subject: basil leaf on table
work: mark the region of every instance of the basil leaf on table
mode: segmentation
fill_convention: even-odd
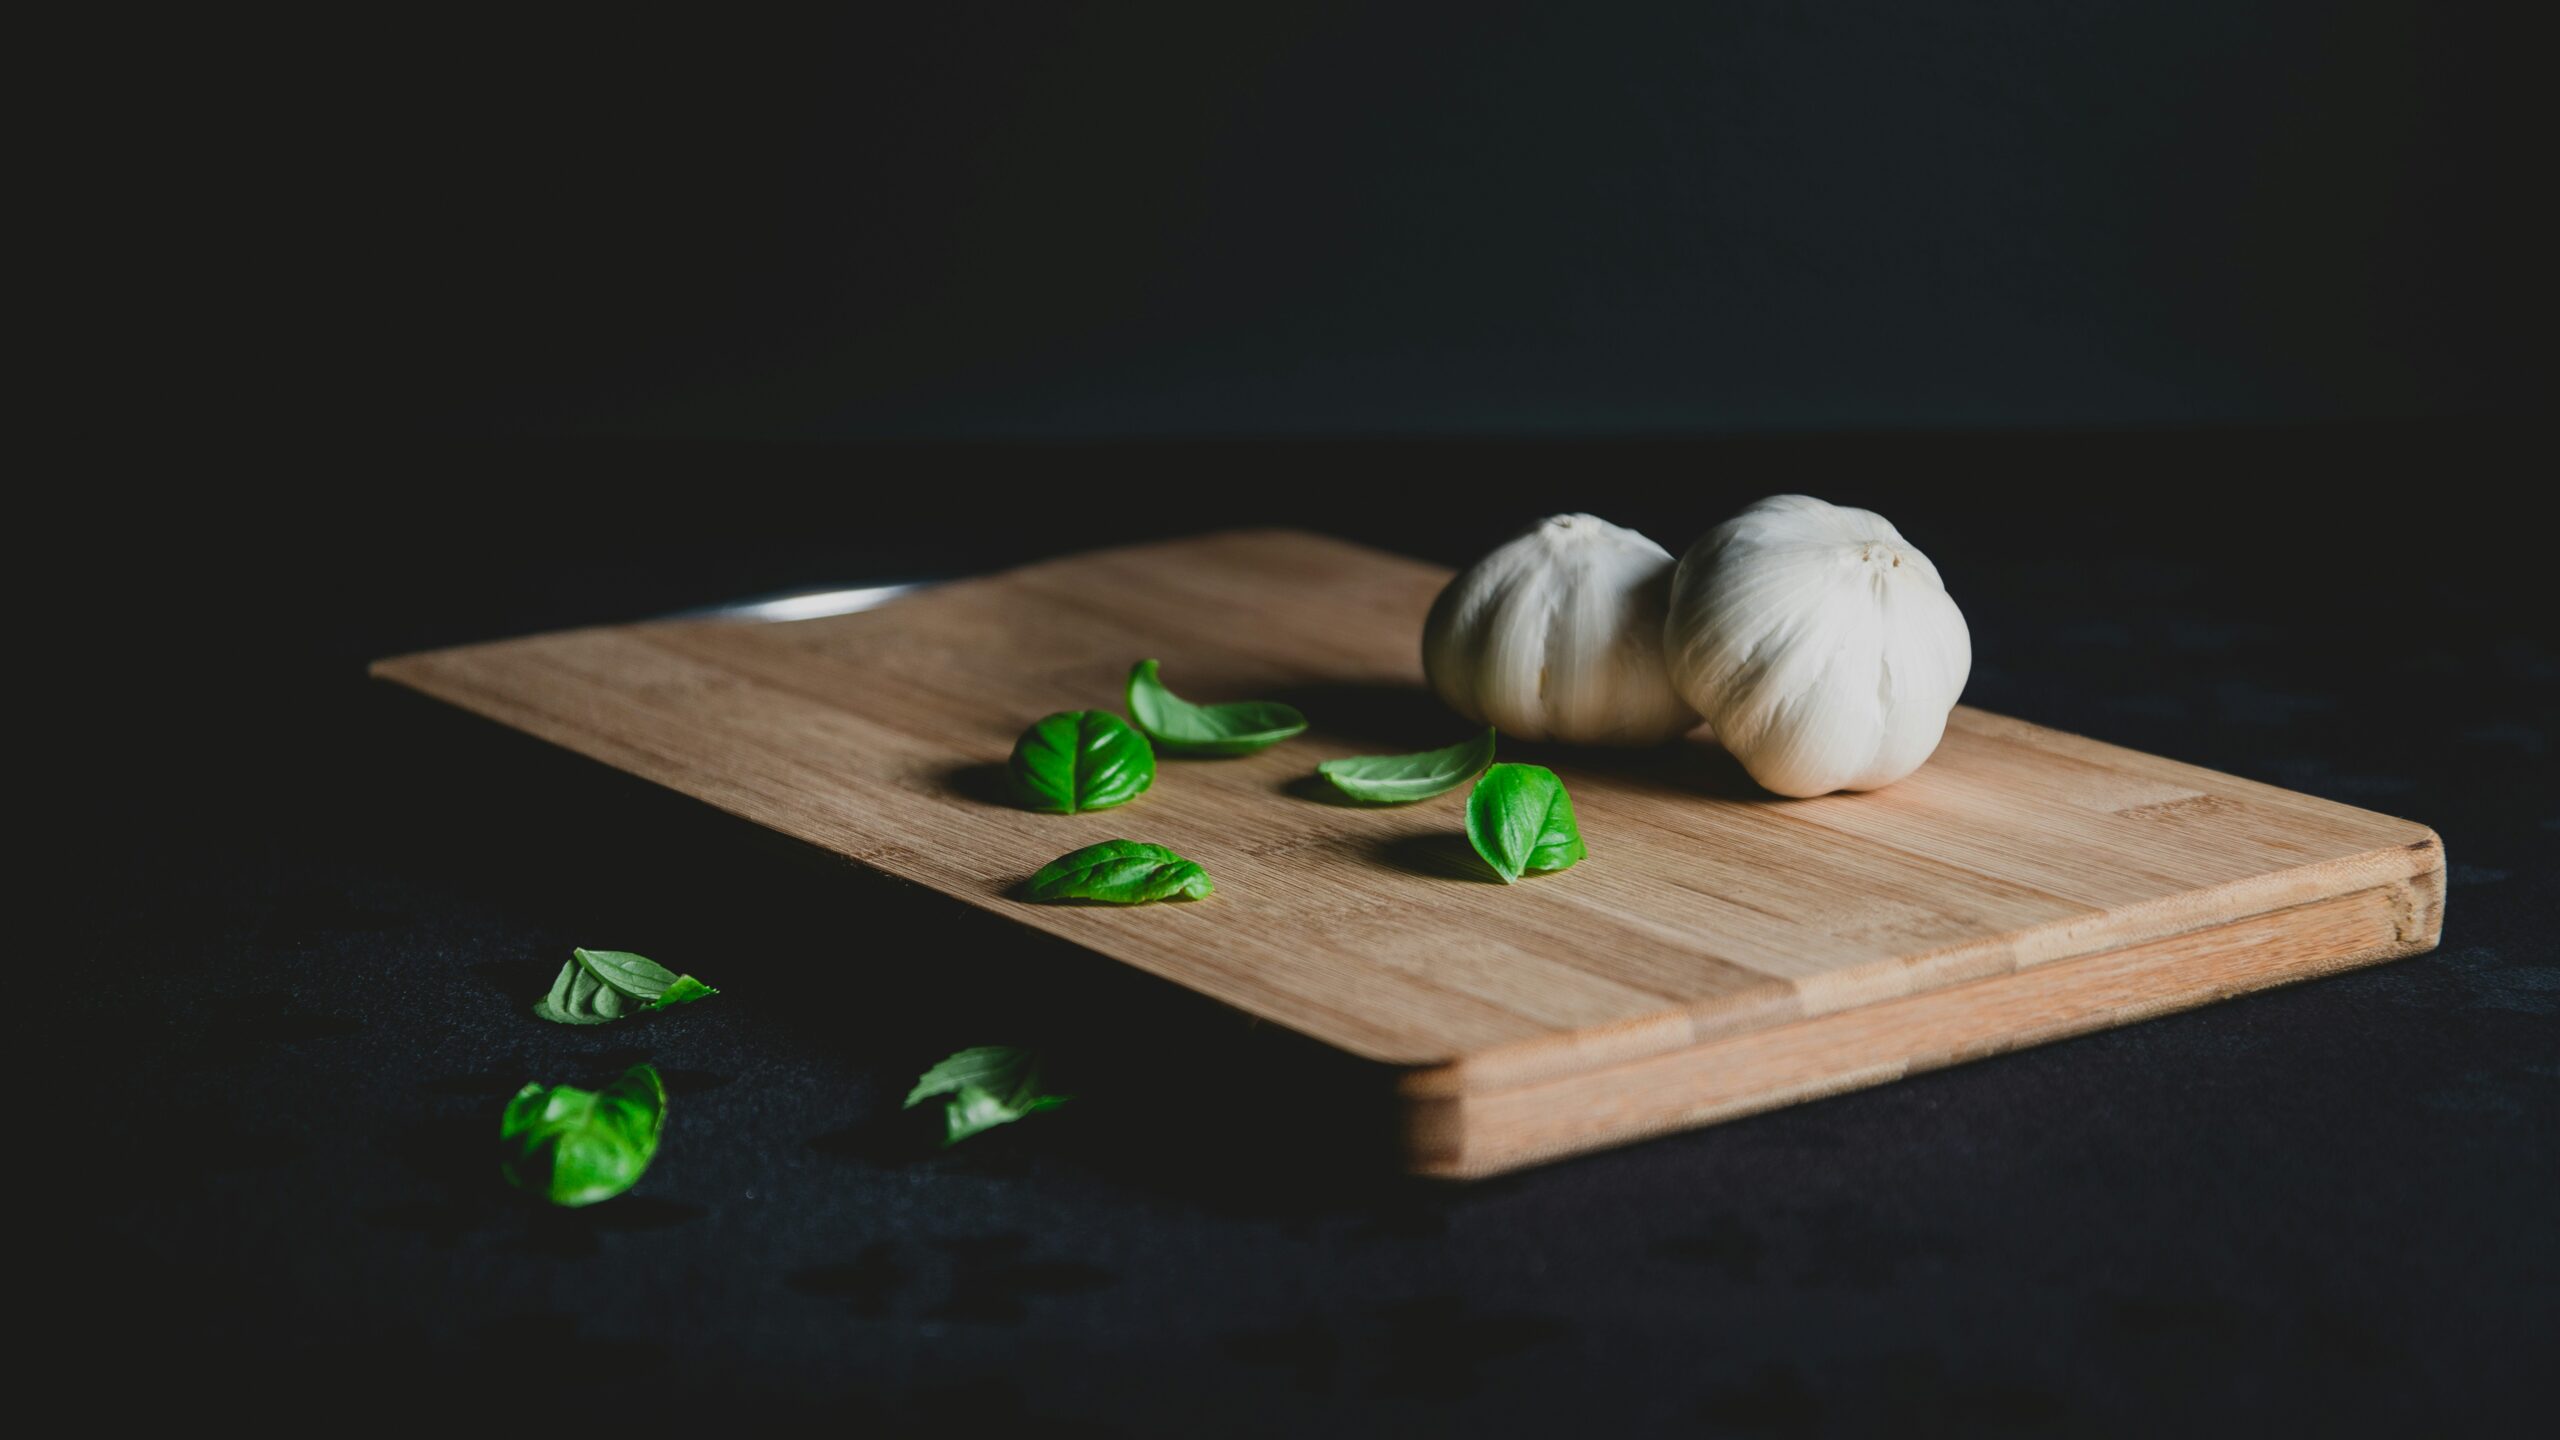
[[[598,1024],[619,1020],[637,1005],[574,958],[566,962],[547,995],[533,1006],[537,1017],[557,1023],[577,1025]]]
[[[1199,899],[1213,892],[1214,886],[1203,867],[1162,846],[1113,838],[1066,854],[1044,866],[1027,884],[1028,899],[1044,902],[1086,900],[1117,904],[1140,904],[1180,897]]]
[[[666,1093],[655,1069],[639,1064],[600,1091],[527,1083],[508,1104],[501,1119],[502,1173],[509,1183],[563,1207],[580,1207],[608,1199],[629,1189],[644,1174],[657,1148],[665,1119]]]
[[[1497,732],[1490,726],[1480,736],[1443,748],[1408,755],[1349,757],[1321,762],[1317,771],[1343,793],[1364,802],[1382,804],[1408,803],[1437,796],[1457,787],[1493,763]]]
[[[1155,775],[1155,757],[1145,737],[1110,711],[1089,710],[1052,713],[1022,732],[1007,764],[1013,791],[1023,807],[1045,813],[1069,814],[1118,806],[1147,791]]]
[[[1127,685],[1128,711],[1140,729],[1163,748],[1175,754],[1231,756],[1250,754],[1303,732],[1309,723],[1295,707],[1272,701],[1242,701],[1200,706],[1183,700],[1164,687],[1158,676],[1158,661],[1149,658],[1132,666]]]
[[[1564,784],[1549,768],[1535,765],[1504,763],[1491,766],[1476,783],[1466,806],[1466,831],[1472,846],[1507,884],[1517,880],[1524,872],[1562,870],[1585,858],[1586,852]]]
[[[719,991],[689,976],[681,975],[635,953],[578,948],[564,965],[548,994],[533,1007],[538,1017],[561,1024],[605,1024],[641,1010],[660,1010],[716,995]]]
[[[1016,1047],[990,1046],[958,1051],[924,1072],[902,1106],[908,1110],[936,1096],[950,1096],[945,1113],[945,1147],[982,1132],[1066,1102],[1070,1097],[1048,1093],[1042,1081],[1040,1057]]]
[[[661,1010],[718,994],[717,989],[706,985],[690,976],[679,976],[658,999],[650,1003],[648,1009]]]

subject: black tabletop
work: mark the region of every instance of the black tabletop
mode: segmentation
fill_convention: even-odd
[[[910,1433],[1735,1433],[2470,1429],[2519,1405],[2554,1332],[2560,1071],[2553,944],[2555,660],[2543,537],[2450,482],[2494,455],[2460,434],[2386,428],[2187,436],[1857,437],[1686,444],[1266,445],[858,450],[553,445],[294,455],[297,475],[336,479],[327,509],[206,495],[126,547],[125,588],[70,617],[89,697],[73,745],[88,802],[42,884],[68,886],[79,993],[43,1024],[74,1048],[84,1280],[65,1302],[72,1336],[116,1360],[129,1389],[352,1420],[549,1401],[618,1424],[688,1417]],[[1679,546],[1746,498],[1780,488],[1880,508],[1939,563],[1976,636],[1969,703],[2432,824],[2452,862],[2443,947],[2413,958],[1469,1186],[1395,1179],[1357,1135],[1328,1133],[1316,1076],[1288,1043],[589,763],[363,678],[368,657],[808,586],[967,574],[1092,545],[1238,523],[1297,523],[1458,564],[1542,512],[1590,509]],[[549,1211],[502,1186],[492,1152],[500,1106],[526,1080],[591,1082],[645,1057],[672,1092],[664,1148],[633,1192],[585,1211]],[[957,1047],[1033,1040],[1103,1079],[1075,1103],[943,1152],[897,1106],[918,1070]],[[574,945],[640,950],[722,988],[690,1009],[594,1030],[542,1024],[527,1009]]]

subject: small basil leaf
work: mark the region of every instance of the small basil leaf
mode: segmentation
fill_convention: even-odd
[[[537,1017],[564,1024],[600,1024],[623,1018],[639,1009],[657,1010],[718,994],[717,990],[689,976],[681,976],[636,953],[578,948],[557,977],[549,993],[534,1006]]]
[[[664,1124],[667,1094],[653,1068],[640,1064],[600,1091],[528,1083],[509,1103],[501,1119],[501,1171],[508,1183],[561,1206],[578,1207],[608,1199],[629,1189],[643,1175],[655,1153]]]
[[[1507,884],[1526,872],[1562,870],[1585,858],[1586,852],[1565,787],[1553,771],[1541,766],[1507,763],[1490,766],[1471,791],[1466,810],[1466,830],[1472,846]]]
[[[589,970],[573,985],[573,1006],[608,1020],[621,1018],[627,1009],[628,997]]]
[[[557,1023],[588,1023],[577,1016],[570,1006],[573,986],[578,977],[586,973],[573,958],[564,964],[546,996],[535,1004],[534,1011],[538,1017]]]
[[[1183,700],[1165,688],[1158,677],[1158,661],[1149,658],[1132,666],[1127,685],[1128,711],[1140,729],[1166,750],[1174,754],[1234,756],[1252,753],[1305,731],[1309,722],[1295,707],[1272,701],[1243,701],[1201,706]]]
[[[1497,733],[1489,726],[1480,736],[1443,748],[1408,755],[1350,757],[1322,762],[1317,770],[1341,792],[1361,801],[1380,804],[1407,803],[1437,796],[1457,787],[1493,763]]]
[[[649,1010],[660,1010],[710,997],[719,993],[715,987],[710,987],[689,976],[680,976],[659,997],[647,1004]]]
[[[912,1108],[937,1096],[950,1096],[945,1113],[945,1146],[951,1145],[978,1133],[1064,1103],[1070,1097],[1049,1093],[1043,1083],[1040,1058],[1031,1051],[1005,1046],[987,1046],[960,1051],[929,1068],[911,1090],[902,1108]]]
[[[548,994],[535,1007],[536,1016],[557,1023],[579,1025],[604,1024],[624,1017],[627,997],[574,958],[566,962]]]
[[[579,948],[573,951],[574,958],[603,981],[631,998],[642,1000],[654,999],[677,980],[676,973],[646,958],[630,952]]]
[[[714,996],[718,990],[688,975],[681,975],[633,952],[580,949],[574,950],[574,958],[603,982],[631,1000],[644,1002],[644,1008],[657,1010]]]
[[[1011,1046],[987,1046],[965,1049],[947,1057],[924,1072],[904,1100],[902,1108],[912,1108],[927,1099],[971,1085],[1000,1085],[1034,1062],[1031,1052]]]
[[[1116,715],[1106,711],[1090,710],[1052,713],[1025,729],[1011,753],[1008,769],[1016,799],[1026,808],[1046,813],[1071,814],[1117,806],[1137,797],[1150,787],[1155,773],[1154,755],[1145,738]]]
[[[1044,866],[1026,885],[1028,899],[1043,902],[1082,900],[1119,904],[1137,904],[1183,897],[1195,899],[1207,896],[1215,889],[1204,868],[1163,846],[1113,838],[1076,850]]]
[[[943,1144],[947,1147],[989,1129],[1018,1120],[1030,1114],[1065,1103],[1066,1097],[1042,1095],[1017,1103],[975,1086],[965,1087],[951,1098],[945,1112],[946,1131]]]

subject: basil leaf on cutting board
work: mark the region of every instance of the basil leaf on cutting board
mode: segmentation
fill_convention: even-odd
[[[1525,872],[1562,870],[1582,860],[1587,853],[1564,785],[1550,769],[1536,765],[1501,763],[1488,768],[1470,793],[1466,809],[1466,831],[1472,846],[1507,884],[1515,881]]]
[[[1155,775],[1155,757],[1145,737],[1114,713],[1097,710],[1051,713],[1025,730],[1016,742],[1007,767],[1013,791],[1023,807],[1045,813],[1070,814],[1113,807],[1130,801],[1148,789]]]
[[[1293,707],[1273,701],[1240,701],[1201,706],[1182,700],[1161,684],[1158,661],[1149,658],[1132,666],[1127,685],[1127,708],[1136,725],[1165,750],[1180,755],[1236,756],[1252,753],[1302,733],[1309,725],[1304,715]]]
[[[1025,889],[1029,899],[1042,902],[1085,900],[1116,904],[1139,904],[1181,897],[1196,899],[1209,895],[1215,888],[1202,866],[1163,846],[1113,838],[1069,853],[1036,871]]]
[[[950,1146],[981,1132],[1066,1102],[1071,1097],[1049,1093],[1043,1082],[1041,1060],[1033,1052],[1010,1046],[987,1046],[959,1051],[927,1070],[911,1090],[902,1108],[911,1109],[929,1099],[947,1095],[944,1146]]]
[[[600,1091],[527,1083],[508,1104],[501,1119],[502,1174],[510,1184],[564,1207],[583,1207],[623,1193],[642,1176],[655,1154],[664,1125],[667,1095],[655,1069],[639,1064]]]
[[[1321,762],[1317,770],[1340,791],[1355,799],[1374,804],[1408,803],[1440,795],[1466,782],[1493,762],[1497,732],[1489,726],[1480,736],[1443,748],[1406,755],[1349,757]]]
[[[534,1006],[536,1016],[557,1023],[582,1025],[607,1023],[641,1011],[660,1010],[716,995],[719,991],[689,976],[679,974],[635,953],[578,948],[562,969],[547,995]]]

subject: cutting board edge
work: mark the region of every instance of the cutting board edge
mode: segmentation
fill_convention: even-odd
[[[1877,973],[1898,978],[1898,989],[1871,988],[1843,1002],[1807,1011],[1799,993],[1785,1011],[1772,1017],[1768,1006],[1733,997],[1583,1029],[1557,1031],[1438,1063],[1404,1064],[1399,1093],[1417,1100],[1504,1091],[1757,1033],[2040,970],[2222,927],[2348,894],[2435,878],[2431,926],[2441,929],[2444,853],[2437,833],[2418,822],[2402,821],[2416,839],[2263,874],[2206,890],[2182,892],[2091,916],[2077,916],[1878,964]],[[2102,934],[2086,934],[2093,920],[2104,923]]]
[[[1496,1090],[1399,1094],[1407,1171],[1455,1181],[1477,1179],[1898,1080],[1907,1076],[2133,1023],[2308,979],[2432,951],[2441,942],[2445,872],[2439,864],[2401,879],[2182,934],[1758,1030],[1714,1037],[1684,1048]],[[1593,1122],[1595,1096],[1616,1104],[1614,1118]],[[1876,1062],[1879,1039],[1900,1035],[1887,1061]],[[1576,1117],[1568,1129],[1542,1119],[1563,1112]],[[1963,1024],[1994,1013],[2006,1017],[1994,1024]]]

